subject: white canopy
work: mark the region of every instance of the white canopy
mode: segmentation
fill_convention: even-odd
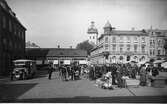
[[[154,64],[162,63],[166,60],[156,60],[155,59]]]
[[[162,67],[167,68],[167,62],[165,62],[161,64]]]

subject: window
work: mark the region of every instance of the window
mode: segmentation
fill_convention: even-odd
[[[22,31],[22,38],[24,41],[24,31]]]
[[[142,37],[142,43],[145,43],[145,37]]]
[[[155,45],[155,40],[152,40],[152,46],[154,49]]]
[[[94,39],[95,39],[94,35],[93,38]]]
[[[153,54],[151,49],[150,52],[150,56],[154,55]]]
[[[136,35],[134,38],[134,42],[138,42],[138,37]]]
[[[120,56],[119,59],[122,60],[123,60],[123,56]]]
[[[127,36],[127,42],[130,43],[131,41],[131,40],[130,36]]]
[[[141,48],[142,48],[142,52],[145,53],[145,45],[142,45]]]
[[[91,35],[90,38],[91,40]]]
[[[130,61],[130,56],[127,56],[127,61]]]
[[[161,45],[161,40],[158,40],[158,47],[162,46]]]
[[[16,25],[13,26],[14,30],[14,34],[18,34],[16,32],[17,27],[16,29]]]
[[[116,49],[116,45],[112,45],[112,50],[115,51]]]
[[[161,51],[162,50],[158,50],[158,55],[160,55]]]
[[[116,43],[116,37],[113,37],[112,40],[113,43]]]
[[[2,27],[5,28],[6,28],[6,18],[7,17],[3,16],[2,21]]]
[[[105,45],[105,50],[108,50],[108,44]]]
[[[135,43],[134,48],[134,52],[137,52],[137,45]]]
[[[127,47],[127,51],[130,51],[130,45],[128,43]]]
[[[120,52],[123,52],[123,45],[120,45]]]
[[[108,37],[105,37],[105,43],[108,43]]]
[[[145,56],[142,56],[141,59],[141,61],[145,61]]]
[[[155,55],[155,50],[153,50],[152,54]]]
[[[9,22],[9,31],[12,32],[12,23],[10,19]]]
[[[3,39],[3,44],[5,48],[7,45],[7,40],[5,39]]]
[[[150,47],[152,47],[153,43],[152,45],[152,40],[150,40]]]
[[[120,36],[120,41],[121,43],[125,40],[123,40],[123,36]]]

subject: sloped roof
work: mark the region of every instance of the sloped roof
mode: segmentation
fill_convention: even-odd
[[[111,27],[112,27],[109,21],[107,21],[107,22],[104,27],[104,28]]]
[[[41,48],[37,49],[33,48],[34,49],[30,48],[27,48],[26,51],[26,55],[29,56],[39,56],[43,57],[47,56],[56,57],[87,57],[87,52],[83,50],[76,49],[64,48]]]

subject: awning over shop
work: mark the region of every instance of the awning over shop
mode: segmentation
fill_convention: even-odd
[[[157,64],[165,62],[165,60],[156,60],[152,63]]]
[[[162,67],[167,68],[167,62],[165,62],[161,64]]]

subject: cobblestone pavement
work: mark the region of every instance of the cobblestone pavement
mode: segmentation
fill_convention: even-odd
[[[28,101],[32,101],[27,99],[42,99],[40,100],[36,100],[40,102],[43,99],[52,99],[51,101],[55,101],[54,99],[62,98],[66,99],[71,98],[78,98],[76,99],[82,98],[86,99],[93,98],[97,99],[100,98],[105,98],[103,99],[110,97],[124,97],[124,99],[127,97],[135,97],[148,96],[159,96],[157,97],[163,96],[167,96],[167,87],[163,88],[143,87],[133,88],[135,87],[123,88],[116,88],[113,90],[107,90],[101,89],[96,86],[95,85],[94,81],[90,81],[86,79],[84,79],[76,81],[63,81],[57,77],[57,73],[55,71],[53,74],[52,80],[48,80],[48,76],[46,73],[40,72],[40,74],[37,78],[27,80],[11,81],[7,78],[3,80],[0,80],[0,99],[3,101],[13,101],[13,99],[17,99],[18,101],[22,101],[22,100],[26,101],[26,98]]]

